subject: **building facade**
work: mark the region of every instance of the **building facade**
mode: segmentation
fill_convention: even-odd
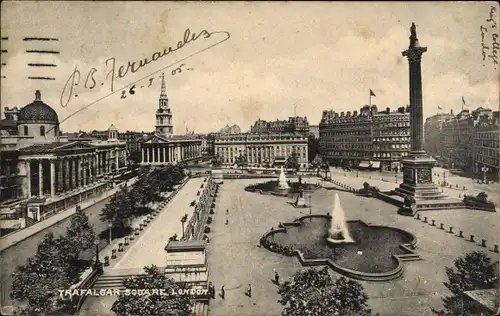
[[[442,149],[442,135],[441,135],[444,122],[454,117],[452,110],[450,114],[444,113],[440,113],[432,116],[426,119],[424,126],[424,148],[426,152],[430,155],[434,156],[439,161]]]
[[[197,160],[201,160],[201,153],[202,143],[201,139],[191,135],[182,135],[178,136],[173,134],[173,116],[169,104],[164,77],[162,77],[161,91],[159,101],[159,105],[156,114],[156,122],[154,135],[147,138],[141,143],[140,154],[141,152],[141,165],[162,165]]]
[[[370,106],[366,105],[358,111],[350,111],[338,113],[332,110],[323,112],[322,118],[319,127],[319,153],[321,157],[333,165],[388,170],[395,170],[401,168],[400,160],[409,154],[410,148],[410,119],[408,107],[401,107],[396,111],[391,111],[389,107],[384,111],[379,111],[376,105]]]
[[[40,91],[35,92],[35,101],[19,109],[5,109],[6,119],[2,120],[0,150],[1,163],[0,180],[0,218],[4,229],[5,219],[21,228],[26,225],[26,219],[36,222],[60,210],[77,203],[83,199],[99,193],[108,188],[109,180],[125,171],[127,167],[125,143],[118,140],[116,130],[111,129],[107,141],[90,139],[73,141],[60,136],[58,114],[48,105],[42,101]]]
[[[286,120],[267,121],[259,119],[250,127],[250,132],[255,134],[256,133],[275,133],[273,134],[282,133],[295,133],[307,136],[309,135],[309,125],[307,117],[290,117]]]
[[[264,134],[250,133],[243,133],[234,135],[219,135],[214,139],[215,152],[215,156],[220,158],[222,165],[235,165],[241,157],[244,157],[246,164],[251,167],[261,167],[282,164],[292,153],[296,154],[300,168],[307,168],[308,162],[308,140],[307,136],[291,133],[268,133]]]
[[[481,133],[481,137],[485,137],[494,131],[487,131],[489,128],[493,130],[496,123],[495,117],[498,117],[498,111],[494,112],[490,109],[485,109],[481,107],[472,111],[466,109],[461,111],[458,115],[452,117],[443,122],[440,134],[440,141],[441,145],[438,149],[437,153],[445,167],[453,169],[460,169],[469,174],[477,173],[475,153],[480,146],[475,141],[479,139],[474,135],[486,126],[486,130]],[[481,160],[477,163],[481,164]]]
[[[489,122],[483,122],[479,124],[474,134],[474,171],[479,177],[483,176],[483,180],[487,180],[500,181],[500,135],[499,112],[495,112],[496,118]]]

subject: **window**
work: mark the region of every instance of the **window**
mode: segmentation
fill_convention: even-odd
[[[40,126],[40,136],[45,136],[45,127],[44,126]]]
[[[27,136],[28,136],[28,127],[26,126],[24,126],[24,135]]]

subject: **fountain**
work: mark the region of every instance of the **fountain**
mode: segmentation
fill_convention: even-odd
[[[335,193],[334,198],[334,203],[331,215],[332,216],[331,221],[331,226],[328,233],[327,241],[331,243],[354,243],[354,241],[350,235],[345,217],[344,211],[341,206],[339,197],[337,193]]]
[[[284,166],[281,166],[279,178],[278,185],[278,189],[281,190],[287,190],[290,188],[287,182],[283,167]]]
[[[287,180],[283,166],[281,166],[279,176],[277,180],[253,184],[246,187],[245,190],[249,192],[256,192],[262,194],[269,194],[279,196],[287,196],[291,193],[297,193],[306,192],[310,193],[320,188],[320,186],[316,184],[302,182],[302,178],[299,174],[297,182],[290,182]]]
[[[305,215],[290,222],[280,223],[277,229],[273,228],[261,237],[260,245],[270,251],[287,256],[296,256],[303,266],[314,266],[327,265],[335,271],[351,278],[369,281],[387,281],[401,277],[403,273],[403,262],[421,260],[420,256],[414,252],[416,241],[415,237],[410,233],[401,229],[380,225],[369,225],[360,220],[352,220],[346,221],[345,214],[340,201],[339,194],[335,194],[331,214],[319,214]]]

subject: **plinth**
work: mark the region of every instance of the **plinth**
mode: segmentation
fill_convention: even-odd
[[[431,200],[442,199],[446,197],[445,195],[441,193],[439,187],[433,183],[432,174],[432,169],[436,162],[435,160],[424,153],[425,154],[414,154],[402,160],[403,166],[403,183],[397,188],[394,190],[402,196],[411,195],[417,202],[424,200]]]

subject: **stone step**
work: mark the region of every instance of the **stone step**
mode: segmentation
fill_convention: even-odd
[[[408,254],[398,255],[399,259],[404,262],[407,261],[419,261],[423,259],[417,254],[413,254],[415,253],[411,254]]]
[[[104,275],[100,277],[99,277],[93,286],[94,289],[103,289],[116,288],[121,290],[126,288],[123,285],[123,281],[128,278],[130,277],[134,277],[137,275]]]
[[[195,302],[193,309],[194,315],[197,316],[208,316],[208,304],[204,302]]]

